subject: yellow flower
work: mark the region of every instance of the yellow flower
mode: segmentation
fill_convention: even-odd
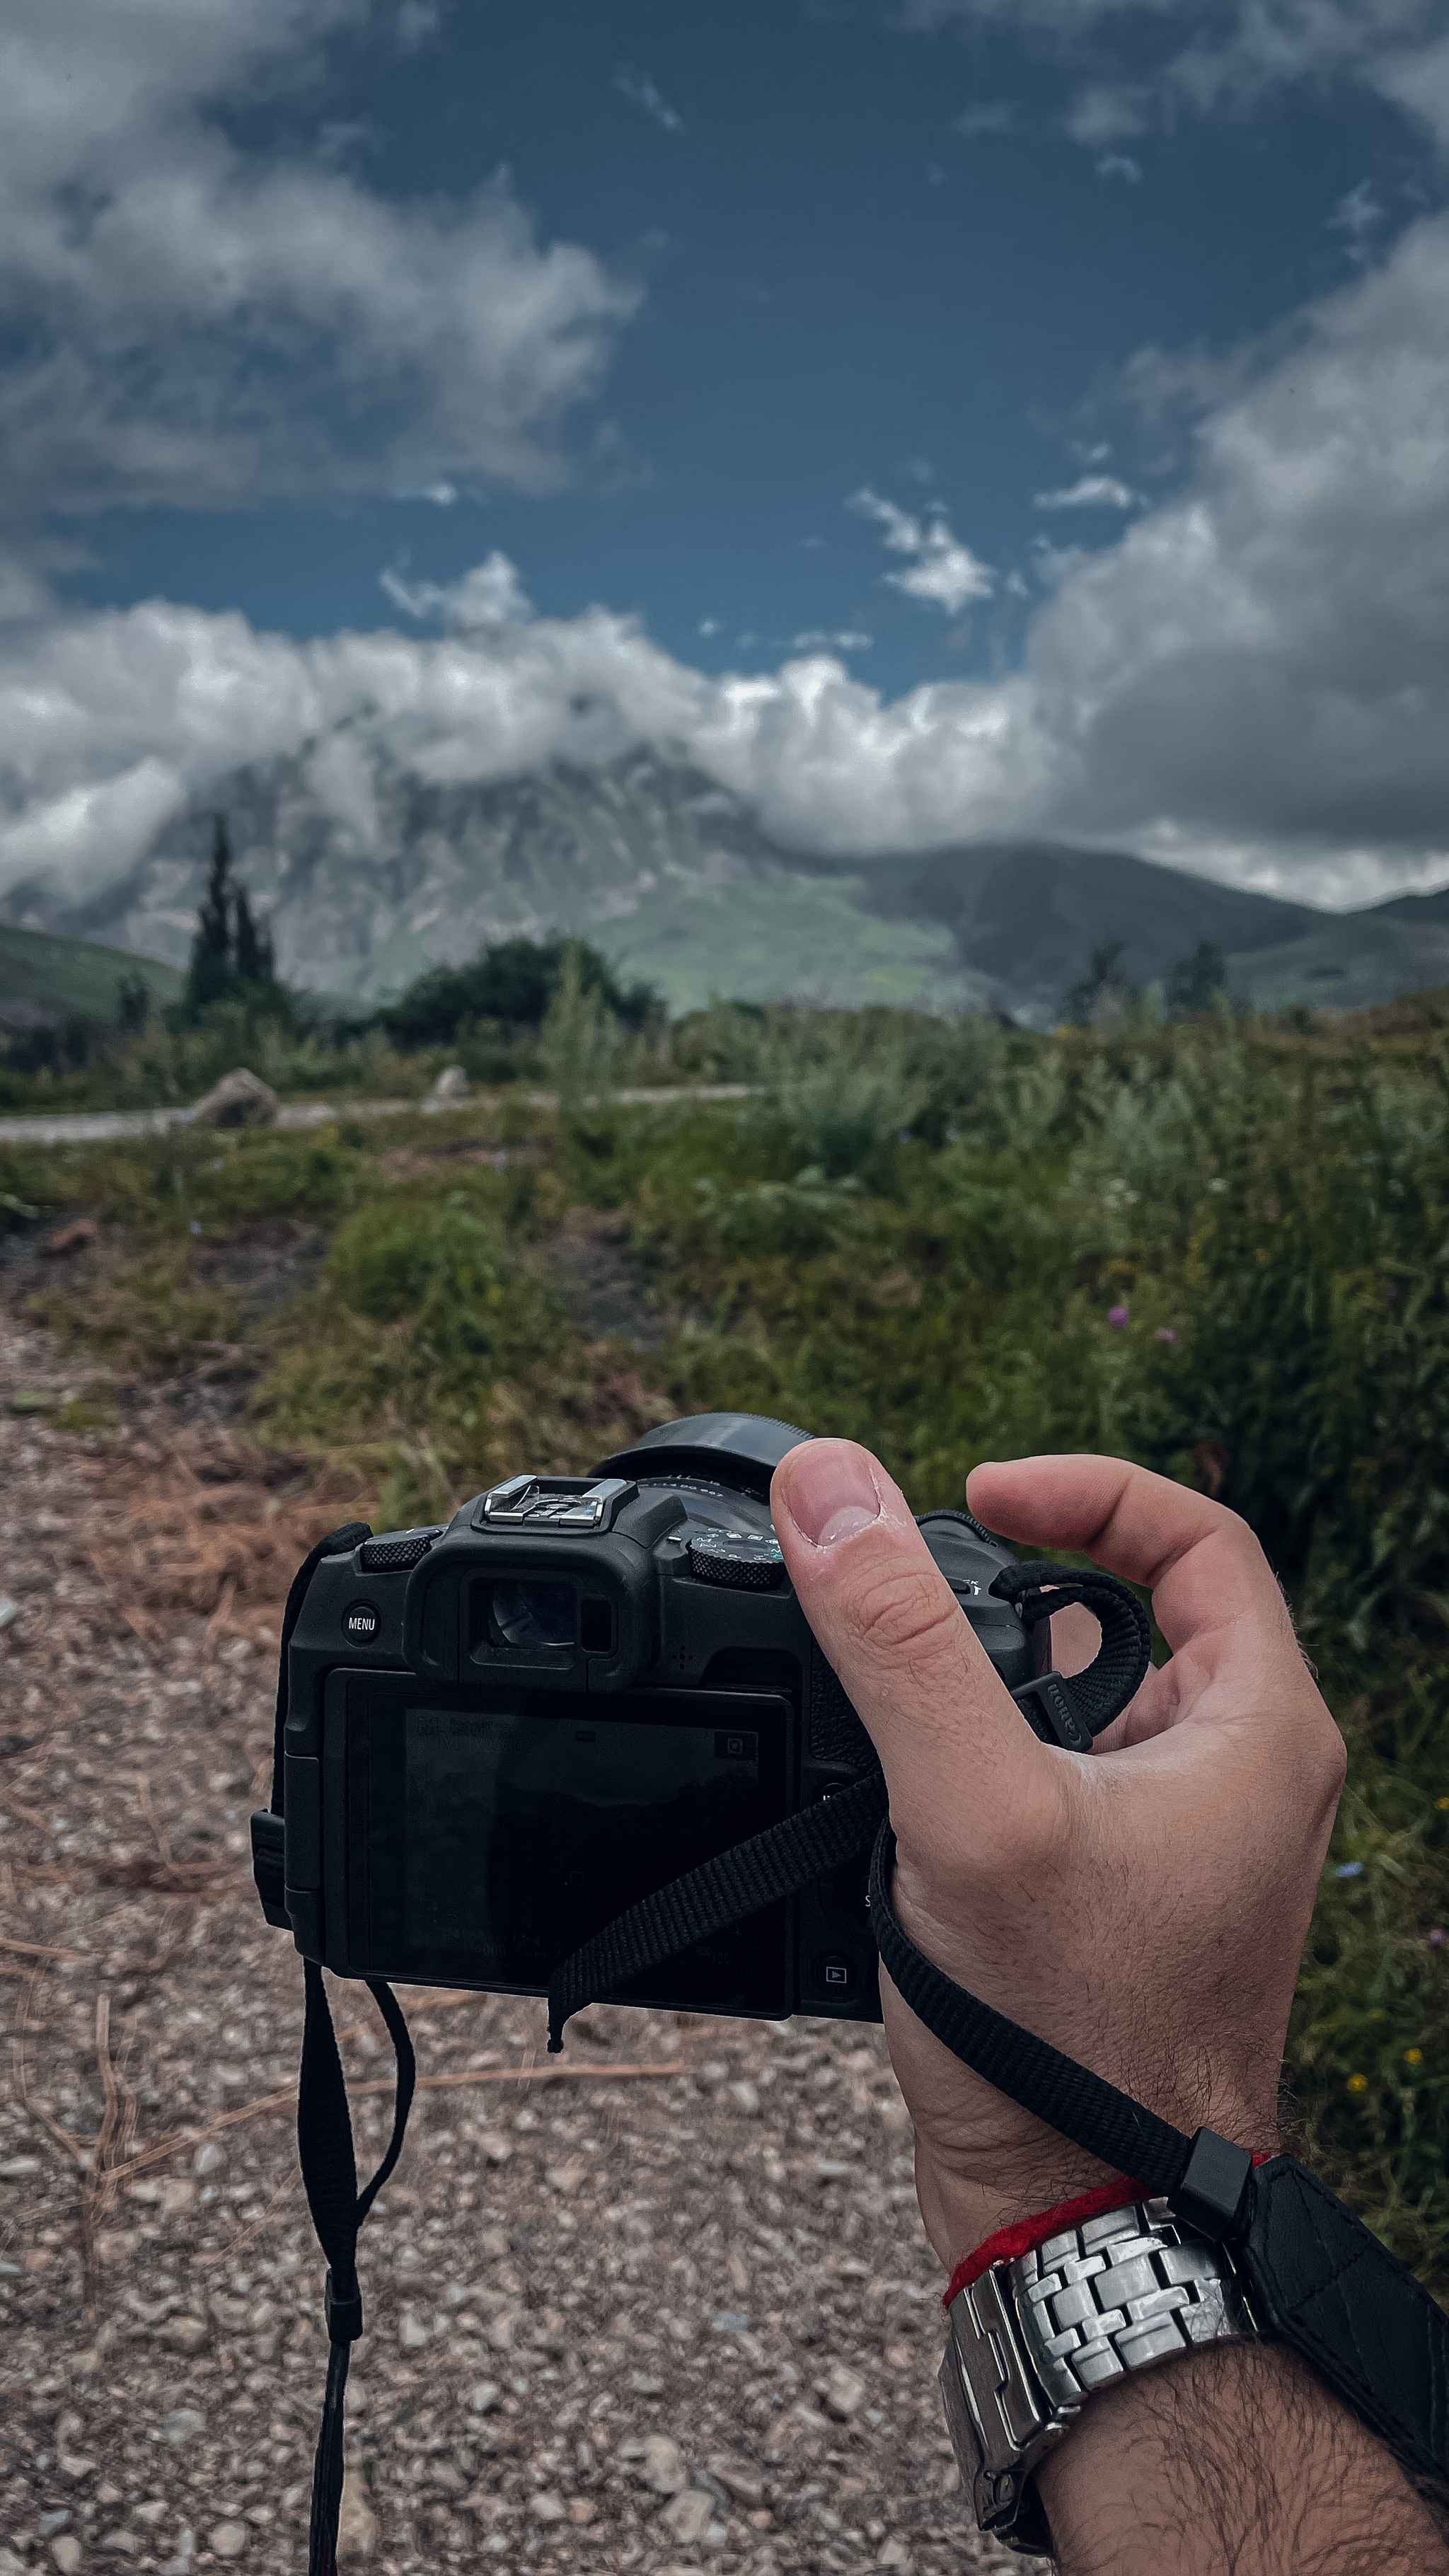
[[[1436,1802],[1436,1808],[1440,1811],[1449,1811],[1449,1796],[1439,1798]]]
[[[1415,2047],[1404,2051],[1405,2063],[1411,2066],[1417,2066],[1423,2062],[1423,2053],[1419,2048]]]
[[[1347,2088],[1351,2093],[1360,2094],[1367,2090],[1368,2080],[1366,2076],[1360,2073],[1350,2076]]]

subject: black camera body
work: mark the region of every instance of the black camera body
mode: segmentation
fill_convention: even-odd
[[[344,1977],[542,1995],[556,1964],[638,1899],[859,1778],[875,1765],[871,1745],[797,1603],[769,1520],[771,1472],[806,1433],[757,1417],[715,1414],[669,1423],[580,1479],[521,1475],[464,1505],[449,1525],[366,1538],[315,1565],[284,1650],[283,1812],[253,1819],[255,1873],[269,1921],[291,1927],[300,1953]],[[664,1962],[619,2001],[777,2019],[796,2013],[870,2022],[881,2014],[863,1858]],[[918,1525],[1003,1683],[1015,1691],[1047,1670],[1050,1631],[988,1588],[1013,1558],[964,1513],[933,1512]]]

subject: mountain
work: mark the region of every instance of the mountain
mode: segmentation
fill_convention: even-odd
[[[1363,913],[1337,915],[1186,875],[1123,853],[1044,844],[967,842],[925,853],[839,861],[779,845],[739,799],[695,766],[641,750],[598,770],[560,765],[491,784],[429,782],[343,729],[306,757],[238,770],[192,804],[106,892],[67,909],[37,880],[13,891],[3,908],[15,922],[184,964],[209,855],[214,811],[226,812],[239,869],[273,926],[282,973],[303,984],[370,1002],[396,991],[433,959],[459,963],[488,941],[567,928],[588,936],[622,972],[657,982],[676,1011],[711,997],[905,1003],[932,1009],[999,1006],[1046,1027],[1095,944],[1122,939],[1124,972],[1145,986],[1207,938],[1225,951],[1231,991],[1272,1009],[1294,1002],[1354,1008],[1449,979],[1449,895],[1397,898]]]
[[[120,981],[140,974],[150,989],[154,1006],[159,1007],[180,998],[183,977],[170,966],[85,939],[21,929],[0,922],[0,1018],[7,1003],[28,1006],[16,1016],[16,1025],[56,1020],[71,1012],[100,1019],[115,1018]]]

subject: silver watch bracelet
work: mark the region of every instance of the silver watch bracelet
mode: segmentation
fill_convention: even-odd
[[[953,2447],[978,2527],[1021,2555],[1050,2556],[1051,2539],[1033,2473],[1070,2430],[1092,2395],[1115,2380],[1203,2347],[1257,2338],[1260,2332],[1230,2252],[1174,2216],[1167,2199],[1152,2197],[1088,2219],[1048,2238],[1039,2248],[992,2266],[959,2292],[948,2310],[950,2331],[940,2376]]]

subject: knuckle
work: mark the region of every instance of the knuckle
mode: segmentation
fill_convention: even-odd
[[[861,1641],[871,1653],[908,1672],[918,1664],[933,1662],[944,1645],[957,1642],[955,1632],[965,1625],[959,1605],[935,1568],[896,1562],[865,1575],[851,1601],[852,1622]]]

